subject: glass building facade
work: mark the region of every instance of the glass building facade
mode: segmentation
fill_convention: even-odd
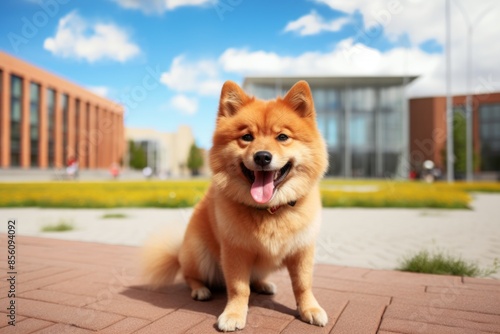
[[[244,88],[248,93],[263,99],[273,99],[277,96],[285,94],[298,80],[305,79],[309,84],[312,91],[317,117],[318,126],[327,144],[329,156],[329,176],[340,177],[399,177],[406,178],[408,174],[408,112],[407,101],[404,95],[405,85],[416,77],[371,77],[367,78],[350,77],[280,78],[263,78],[251,77],[245,79]]]
[[[481,171],[500,171],[500,103],[487,103],[480,105],[479,110],[480,133],[481,147]]]

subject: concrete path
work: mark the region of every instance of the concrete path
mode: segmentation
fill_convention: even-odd
[[[200,302],[192,300],[187,285],[179,283],[156,292],[149,291],[140,278],[137,256],[139,248],[135,247],[18,236],[16,240],[17,257],[14,266],[15,274],[11,274],[6,261],[6,234],[0,234],[0,279],[11,283],[0,285],[0,333],[70,333],[74,334],[97,333],[138,334],[159,333],[177,334],[184,333],[200,334],[216,332],[215,323],[226,302],[225,292],[215,292],[212,301]],[[330,318],[325,328],[320,328],[302,322],[298,318],[290,280],[286,272],[274,273],[271,278],[277,285],[278,291],[273,297],[251,293],[246,327],[241,333],[269,334],[274,333],[308,334],[323,333],[369,334],[412,333],[500,333],[500,281],[496,280],[427,275],[326,265],[316,265],[312,289]],[[8,296],[11,289],[15,290],[16,298]],[[7,321],[15,321],[15,326],[10,326]]]
[[[491,267],[495,258],[500,258],[500,194],[474,194],[473,210],[405,209],[324,209],[322,226],[317,245],[317,262],[346,266],[379,269],[393,269],[397,267],[404,256],[424,249],[433,250],[438,249],[477,263],[482,267]],[[10,208],[0,210],[1,219],[15,218],[19,221],[18,226],[19,235],[33,236],[132,246],[141,246],[149,236],[165,230],[185,228],[191,214],[192,209],[68,209]],[[76,229],[68,232],[48,233],[40,231],[43,226],[57,223],[61,221],[71,222]],[[105,213],[124,213],[127,218],[111,219],[102,219]],[[0,232],[5,233],[5,224],[1,224]],[[500,272],[492,276],[500,280]]]

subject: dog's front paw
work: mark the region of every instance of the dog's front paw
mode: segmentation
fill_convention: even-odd
[[[235,331],[244,328],[246,323],[246,313],[241,314],[233,312],[228,312],[224,311],[219,317],[217,323],[219,330],[226,332]]]
[[[326,325],[328,321],[328,317],[326,312],[320,307],[319,306],[317,307],[313,307],[302,310],[299,310],[300,316],[303,321],[308,323],[322,327]]]

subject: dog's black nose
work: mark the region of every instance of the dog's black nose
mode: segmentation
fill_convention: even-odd
[[[258,165],[263,167],[269,165],[272,159],[272,155],[270,152],[266,151],[259,151],[254,154],[254,162]]]

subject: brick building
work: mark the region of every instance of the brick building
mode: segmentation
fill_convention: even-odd
[[[446,123],[446,97],[411,98],[409,102],[410,106],[410,159],[415,170],[419,170],[424,160],[432,160],[444,171],[446,167],[443,160],[443,151],[446,145],[447,128]],[[475,172],[487,173],[494,172],[500,172],[500,93],[491,93],[473,95],[473,153],[479,160],[479,164],[476,165]],[[455,113],[459,113],[462,117],[465,117],[466,96],[453,96],[453,109]]]
[[[120,162],[124,149],[124,111],[122,106],[95,94],[75,84],[0,51],[0,167],[5,168],[15,167],[26,168],[62,168],[70,158],[76,158],[81,169],[108,168],[112,162]]]

